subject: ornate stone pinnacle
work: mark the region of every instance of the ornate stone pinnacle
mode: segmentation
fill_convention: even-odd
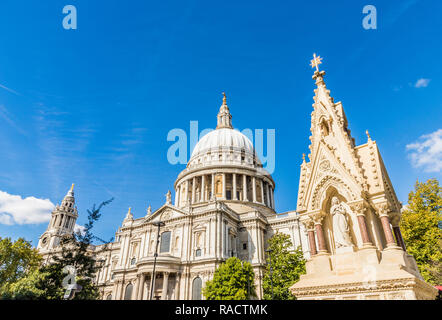
[[[224,91],[223,94],[223,102],[219,110],[219,112],[217,116],[217,125],[216,129],[228,128],[233,129],[233,127],[231,121],[232,116],[231,115],[228,107],[226,101],[226,95]]]

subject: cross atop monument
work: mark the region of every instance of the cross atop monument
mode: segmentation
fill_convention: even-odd
[[[319,73],[318,65],[322,63],[322,58],[320,56],[316,56],[315,52],[313,55],[313,59],[311,60],[311,64],[310,64],[312,68],[316,68],[316,72],[317,70]]]

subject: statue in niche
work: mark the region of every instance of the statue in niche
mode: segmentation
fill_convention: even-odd
[[[336,248],[349,247],[353,246],[350,234],[349,224],[348,223],[347,216],[351,211],[349,207],[345,202],[341,202],[336,196],[332,198],[332,203],[330,213],[332,216],[332,220],[334,235],[334,237]]]

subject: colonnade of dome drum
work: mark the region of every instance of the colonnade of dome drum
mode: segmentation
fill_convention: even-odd
[[[250,202],[264,205],[274,210],[274,183],[268,178],[264,176],[257,176],[252,174],[242,173],[216,172],[214,173],[200,174],[183,178],[177,181],[175,203],[176,207],[183,207],[190,205],[207,202],[215,199],[229,201]]]

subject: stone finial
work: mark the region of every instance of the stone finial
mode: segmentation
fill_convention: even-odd
[[[369,141],[371,141],[371,137],[368,130],[366,130],[366,134]]]
[[[127,212],[125,220],[132,220],[133,218],[133,214],[131,212],[131,207],[129,207],[128,212]]]
[[[303,153],[302,156],[303,163],[305,163],[305,153]]]

